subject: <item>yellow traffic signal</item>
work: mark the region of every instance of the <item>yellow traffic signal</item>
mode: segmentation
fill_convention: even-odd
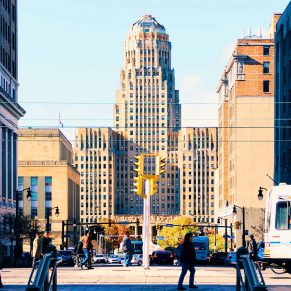
[[[158,184],[157,186],[156,181],[159,179],[150,179],[150,195],[153,195],[157,193],[158,189]]]
[[[234,222],[234,229],[240,229],[240,223],[241,222],[238,221]]]
[[[132,191],[136,192],[136,194],[142,197],[146,197],[145,196],[143,193],[143,180],[142,176],[137,176],[139,177],[134,177],[135,182],[134,185],[137,188]]]
[[[156,229],[159,230],[161,229],[161,226],[160,225],[156,225]]]
[[[165,171],[165,167],[166,163],[165,162],[166,158],[163,158],[158,156],[157,158],[156,169],[156,175],[158,176],[164,173]]]
[[[181,225],[181,230],[184,230],[184,225]]]
[[[144,171],[144,156],[142,155],[138,156],[133,157],[137,160],[133,163],[138,167],[135,169],[133,170],[139,174],[137,175],[143,175]]]

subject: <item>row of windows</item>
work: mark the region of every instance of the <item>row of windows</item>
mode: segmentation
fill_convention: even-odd
[[[16,65],[15,61],[11,61],[11,56],[1,45],[0,50],[0,58],[1,62],[7,70],[12,72],[13,77],[16,78]]]

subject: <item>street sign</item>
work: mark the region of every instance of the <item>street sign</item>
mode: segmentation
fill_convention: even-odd
[[[120,221],[120,224],[129,224],[129,222],[127,221]]]
[[[249,231],[247,230],[246,229],[244,234],[247,235],[249,234]]]
[[[223,235],[223,238],[226,238],[224,237],[229,238],[233,238],[229,235],[225,235],[227,236]]]
[[[164,236],[157,236],[156,239],[159,240],[164,240]]]
[[[166,227],[173,227],[175,225],[171,224],[166,224]]]

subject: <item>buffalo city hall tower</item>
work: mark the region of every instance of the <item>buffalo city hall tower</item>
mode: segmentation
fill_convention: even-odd
[[[181,106],[179,102],[179,93],[175,88],[175,79],[174,70],[171,66],[171,43],[164,26],[158,23],[155,18],[150,15],[146,15],[132,25],[125,42],[124,63],[120,75],[120,87],[116,94],[116,104],[114,108],[114,129],[106,128],[80,128],[76,130],[75,164],[81,175],[81,221],[86,222],[99,221],[100,217],[112,218],[123,215],[140,215],[143,211],[143,199],[134,193],[134,156],[146,153],[157,153],[162,157],[166,157],[166,172],[162,174],[158,182],[158,191],[151,199],[151,215],[192,215],[194,222],[214,222],[214,173],[217,166],[217,128],[187,128],[181,129]]]

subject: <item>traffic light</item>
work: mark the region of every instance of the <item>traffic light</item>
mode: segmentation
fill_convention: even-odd
[[[137,175],[143,175],[144,173],[144,156],[142,155],[138,156],[136,156],[134,157],[136,161],[133,163],[138,167],[133,170],[139,174]]]
[[[136,192],[136,194],[142,197],[146,197],[145,196],[143,193],[143,180],[142,176],[137,176],[139,177],[134,177],[135,182],[134,185],[137,188],[132,191]]]
[[[183,225],[181,225],[181,230],[184,230],[185,226]]]
[[[240,223],[241,222],[238,221],[234,222],[234,229],[240,229]]]
[[[108,226],[111,227],[112,226],[112,222],[110,218],[108,221]]]
[[[159,230],[161,229],[161,226],[160,225],[156,225],[156,229]]]
[[[157,157],[156,168],[156,176],[158,176],[164,173],[165,171],[165,167],[166,163],[165,162],[166,158],[163,158],[159,156]]]
[[[150,195],[153,195],[157,193],[158,189],[158,184],[157,186],[156,181],[159,179],[150,179]]]

